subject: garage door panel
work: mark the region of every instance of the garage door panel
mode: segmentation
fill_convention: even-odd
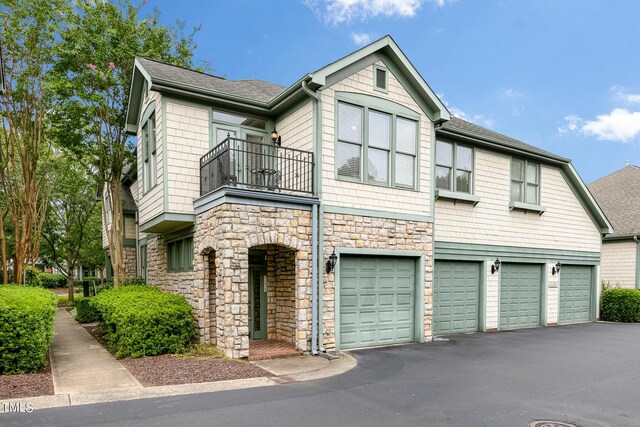
[[[560,273],[559,290],[559,299],[558,324],[565,324],[587,322],[591,320],[591,303],[592,281],[592,266],[563,265]]]
[[[540,325],[541,316],[542,266],[537,264],[516,264],[506,263],[501,266],[500,275],[500,329],[509,329]]]
[[[437,261],[435,265],[434,306],[434,332],[440,334],[470,332],[478,331],[479,296],[480,280],[480,263],[476,262],[450,261]]]
[[[405,258],[357,256],[343,256],[340,261],[340,344],[342,349],[405,342],[414,341],[415,297],[415,259]],[[343,280],[343,272],[347,272],[347,281],[351,286],[346,289],[342,286]],[[347,305],[343,304],[346,296]],[[355,304],[351,310],[350,304]],[[348,318],[343,318],[346,313]]]

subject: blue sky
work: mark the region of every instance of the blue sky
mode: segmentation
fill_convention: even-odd
[[[149,0],[147,7],[159,6],[165,25],[181,18],[188,26],[202,25],[197,37],[197,59],[211,62],[214,73],[231,79],[256,78],[288,86],[305,74],[348,54],[362,45],[388,34],[392,36],[425,79],[455,115],[571,159],[587,184],[625,166],[627,161],[640,166],[640,0],[626,0],[287,0],[259,1]]]

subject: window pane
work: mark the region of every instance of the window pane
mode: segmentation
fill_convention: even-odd
[[[398,118],[396,122],[396,139],[397,137],[396,145],[397,151],[409,154],[416,154],[417,123],[414,121]]]
[[[377,68],[376,71],[376,87],[380,88],[381,89],[386,89],[386,71],[382,69]]]
[[[357,143],[361,143],[362,133],[362,108],[356,107],[348,104],[340,103],[338,105],[338,140],[347,141]]]
[[[388,151],[371,148],[368,151],[368,179],[375,182],[386,183],[388,182]]]
[[[514,180],[523,181],[523,161],[519,160],[516,160],[512,159],[511,164],[511,179]]]
[[[232,138],[236,136],[236,133],[233,131],[222,129],[217,129],[216,132],[216,144],[220,143],[225,140],[228,136],[232,137]]]
[[[369,146],[389,149],[390,145],[390,116],[385,114],[380,113],[373,111],[369,111]]]
[[[413,187],[415,186],[415,157],[410,155],[400,154],[396,154],[396,178],[395,180],[397,184]]]
[[[452,144],[440,141],[437,141],[436,146],[436,164],[438,165],[452,167]]]
[[[537,184],[538,178],[538,165],[536,164],[527,163],[526,172],[527,182],[533,184]]]
[[[526,203],[537,204],[538,204],[538,196],[537,194],[538,190],[538,186],[535,184],[527,184],[526,199]]]
[[[451,169],[447,167],[437,166],[436,169],[436,188],[440,189],[451,190]]]
[[[340,142],[337,143],[336,163],[338,175],[351,177],[360,178],[360,165],[361,147],[358,145]]]
[[[456,149],[456,168],[459,170],[469,171],[469,172],[473,170],[472,165],[472,153],[471,149],[467,147],[457,146]]]
[[[213,119],[216,121],[221,121],[240,125],[254,127],[262,129],[266,129],[266,124],[264,120],[256,119],[252,118],[218,111],[213,111]]]
[[[521,202],[522,200],[522,186],[523,185],[518,182],[511,182],[511,200]]]
[[[458,170],[456,174],[456,191],[458,192],[471,193],[471,172],[462,171]]]

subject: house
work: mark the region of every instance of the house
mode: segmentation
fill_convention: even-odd
[[[138,270],[151,284],[186,297],[193,305],[200,341],[215,344],[229,357],[249,357],[252,341],[270,339],[288,341],[301,351],[315,353],[345,349],[431,340],[435,334],[524,327],[594,319],[601,234],[612,230],[568,160],[453,117],[390,36],[385,37],[303,77],[287,88],[257,80],[230,80],[142,58],[136,58],[127,115],[127,131],[137,136],[137,172],[129,186],[136,206]]]
[[[616,230],[612,234],[605,236],[602,243],[602,261],[601,272],[602,280],[610,286],[618,286],[626,288],[640,288],[640,243],[638,239],[640,235],[640,167],[633,165],[629,165],[621,169],[597,180],[588,186],[590,190]]]

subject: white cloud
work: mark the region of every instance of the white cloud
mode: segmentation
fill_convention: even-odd
[[[428,0],[436,6],[441,7],[445,6],[447,4],[454,2],[458,0]]]
[[[629,142],[640,135],[640,112],[633,112],[623,108],[615,108],[610,113],[599,115],[593,120],[586,120],[579,116],[575,115],[565,116],[565,126],[559,127],[560,133],[576,132],[583,135],[592,136],[599,140],[608,141]]]
[[[372,38],[370,34],[366,33],[352,33],[351,36],[353,43],[357,45],[358,46],[363,46],[368,44],[371,43]]]
[[[485,127],[490,128],[494,125],[495,121],[492,119],[488,118],[483,114],[470,115],[458,108],[454,107],[448,107],[448,108],[452,115],[459,118],[476,124]]]
[[[630,93],[627,92],[619,88],[613,88],[615,92],[615,98],[624,102],[628,104],[639,104],[640,102],[640,94]]]
[[[384,16],[388,17],[395,16],[410,18],[415,16],[425,0],[313,0],[303,0],[304,4],[313,10],[319,18],[327,23],[335,25],[356,20],[364,20],[371,17]],[[447,2],[447,0],[436,0],[436,4],[440,6]]]
[[[518,98],[523,96],[523,94],[511,88],[507,88],[502,91],[502,95],[507,98]]]

